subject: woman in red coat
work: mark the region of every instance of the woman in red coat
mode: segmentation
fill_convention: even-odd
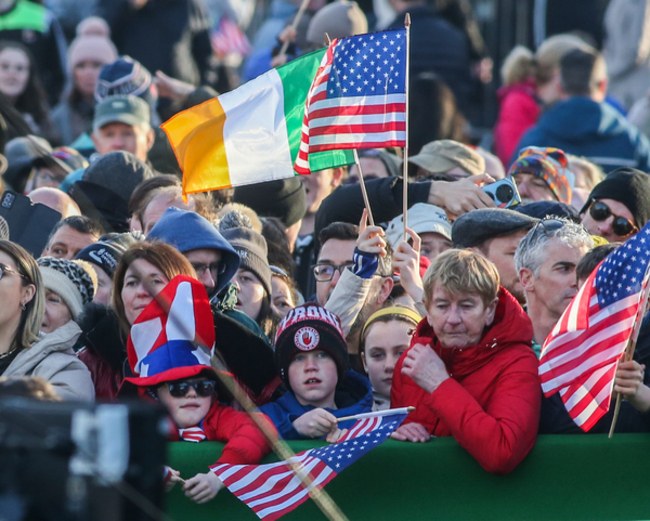
[[[391,394],[391,407],[413,406],[417,408],[392,436],[400,441],[427,442],[431,436],[453,436],[478,462],[487,471],[496,474],[506,474],[513,470],[534,446],[539,423],[541,396],[536,357],[531,348],[533,331],[531,321],[512,295],[499,286],[499,276],[495,266],[479,254],[465,250],[448,250],[435,259],[425,274],[424,286],[427,315],[417,327],[410,347],[400,359],[395,369]]]

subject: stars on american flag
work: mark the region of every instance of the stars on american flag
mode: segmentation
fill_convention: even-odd
[[[650,234],[650,229],[644,229],[632,240],[628,241],[611,253],[599,268],[595,280],[596,289],[599,303],[601,307],[611,304],[638,292],[642,281],[640,275],[645,272],[650,256],[650,252],[646,246],[647,238]],[[631,275],[637,274],[629,278],[627,272],[632,272]]]
[[[343,40],[338,47],[334,59],[327,86],[327,98],[342,97],[365,96],[399,93],[405,93],[405,67],[406,47],[402,38],[404,31],[391,31],[376,35],[362,35]]]

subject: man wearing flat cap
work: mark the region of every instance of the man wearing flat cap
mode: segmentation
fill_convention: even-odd
[[[515,265],[514,254],[520,242],[527,233],[538,221],[534,218],[508,209],[488,208],[471,211],[461,216],[455,221],[452,227],[452,238],[454,247],[473,250],[481,254],[496,265],[501,281],[501,286],[508,290],[523,306],[525,302],[525,295]]]

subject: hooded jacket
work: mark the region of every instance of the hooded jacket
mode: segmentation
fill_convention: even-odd
[[[646,171],[650,170],[650,142],[615,109],[609,103],[598,103],[586,97],[574,96],[557,104],[542,114],[537,124],[523,136],[511,159],[511,164],[516,158],[519,150],[529,146],[554,147],[562,149],[566,153],[584,157],[601,166],[606,173],[620,167],[631,167]]]
[[[58,396],[64,400],[82,400],[93,401],[95,396],[93,384],[89,370],[77,357],[72,349],[81,332],[80,328],[73,320],[44,336],[42,340],[32,346],[21,351],[1,376],[36,376],[42,378],[52,384]]]
[[[240,263],[240,258],[237,252],[230,244],[209,221],[196,213],[172,207],[167,209],[147,236],[148,241],[159,240],[172,246],[184,253],[197,249],[209,249],[218,250],[221,255],[221,260],[225,265],[224,273],[218,276],[213,294],[217,293],[222,290],[238,270]]]
[[[371,412],[373,404],[372,388],[368,379],[350,369],[346,374],[343,381],[336,390],[335,401],[338,408],[335,410],[324,408],[336,417],[343,417],[367,412]],[[302,435],[293,427],[293,421],[317,407],[300,404],[290,389],[276,401],[265,405],[258,409],[268,416],[276,427],[281,438],[287,440],[304,439]],[[354,424],[354,419],[339,424],[340,429],[349,428]]]
[[[401,373],[405,354],[399,360],[395,369],[391,394],[391,407],[416,406],[416,410],[407,417],[404,423],[420,423],[434,436],[453,436],[478,462],[487,471],[496,474],[508,474],[519,464],[535,444],[540,414],[541,386],[537,371],[538,362],[531,347],[533,332],[532,323],[514,297],[502,287],[492,326],[484,332],[479,344],[465,348],[445,348],[440,345],[427,319],[422,320],[416,329],[411,345],[422,344],[431,347],[442,359],[450,377],[430,394],[418,386],[415,381]]]

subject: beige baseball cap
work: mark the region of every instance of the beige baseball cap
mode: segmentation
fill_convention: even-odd
[[[425,145],[417,155],[409,158],[409,162],[431,173],[444,173],[456,167],[460,167],[470,175],[480,175],[485,173],[486,164],[484,158],[477,152],[470,147],[457,141],[449,140],[438,140]]]

